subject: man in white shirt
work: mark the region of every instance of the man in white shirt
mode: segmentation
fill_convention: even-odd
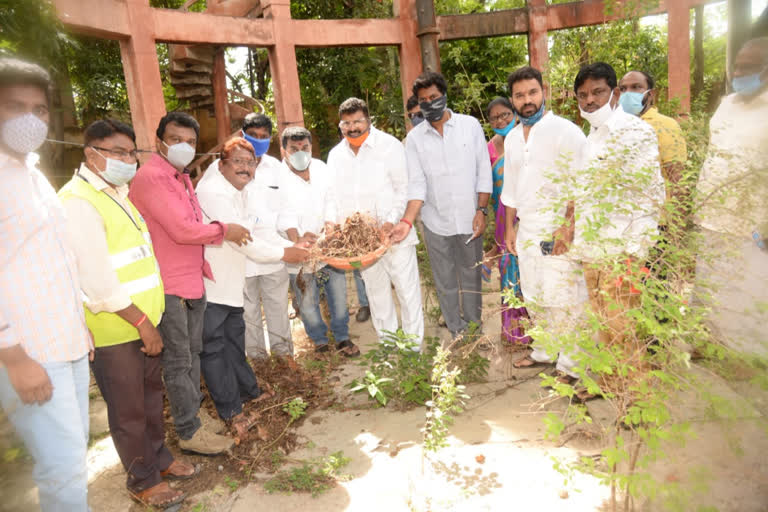
[[[408,184],[405,151],[401,142],[389,135],[376,129],[371,123],[367,103],[357,98],[348,98],[339,107],[340,126],[344,139],[329,152],[328,165],[336,174],[335,194],[339,224],[356,212],[366,213],[378,221],[385,236],[389,236],[395,224],[399,223],[405,210]],[[365,285],[374,326],[381,340],[385,335],[385,331],[395,332],[398,327],[397,313],[391,290],[393,284],[401,306],[402,328],[405,333],[416,336],[415,342],[420,345],[423,338],[424,325],[418,265],[415,246],[419,242],[414,229],[403,241],[394,245],[375,263],[361,272]]]
[[[204,283],[208,302],[205,312],[203,331],[203,349],[200,356],[202,372],[209,391],[221,418],[232,422],[233,428],[239,435],[252,426],[254,420],[242,414],[242,402],[258,398],[261,393],[252,370],[245,357],[245,325],[243,317],[244,289],[247,258],[263,264],[282,261],[293,263],[303,261],[309,256],[307,251],[282,238],[272,229],[253,231],[253,241],[239,246],[229,241],[217,246],[206,245],[206,256],[212,268],[213,279],[205,278]],[[206,172],[206,179],[198,183],[197,194],[208,223],[211,218],[228,219],[242,225],[248,224],[248,184],[252,181],[257,162],[252,145],[243,138],[237,137],[228,141],[222,150],[218,168],[210,167]]]
[[[269,352],[274,355],[293,357],[293,349],[288,312],[288,297],[289,277],[285,264],[281,261],[273,263],[258,263],[249,259],[246,264],[246,281],[244,293],[244,317],[246,325],[245,346],[247,355],[252,358],[261,359],[268,357],[267,343],[269,339]],[[258,113],[248,114],[243,123],[243,135],[254,147],[258,164],[255,170],[253,181],[248,185],[248,213],[249,227],[257,233],[267,230],[277,232],[278,216],[288,217],[283,222],[295,223],[286,207],[288,201],[283,185],[285,170],[280,160],[266,154],[272,134],[272,123],[268,116]],[[265,338],[264,325],[265,321],[268,333]]]
[[[287,127],[281,135],[281,150],[285,167],[285,188],[288,199],[287,209],[296,213],[295,224],[280,216],[279,227],[292,240],[314,242],[326,225],[335,223],[337,219],[335,208],[335,181],[333,170],[320,160],[312,158],[312,140],[310,132],[302,127]],[[316,352],[326,352],[330,349],[328,334],[330,328],[338,350],[346,356],[353,357],[359,354],[359,349],[349,338],[349,314],[347,306],[346,280],[345,272],[326,265],[318,260],[302,267],[288,266],[292,290],[299,303],[300,315],[307,334],[314,343]],[[330,313],[330,327],[325,323],[320,310],[320,288],[324,290]],[[298,275],[301,269],[301,281]]]
[[[576,326],[583,321],[584,307],[588,299],[580,262],[572,259],[568,252],[574,236],[574,202],[565,200],[567,192],[557,180],[567,169],[580,163],[587,139],[579,127],[547,110],[541,72],[526,65],[508,76],[510,98],[520,122],[504,139],[504,185],[500,199],[506,208],[505,241],[510,252],[519,256],[520,286],[527,305],[535,323],[553,335],[554,347],[547,347],[535,341],[531,354],[513,364],[517,369],[552,362],[558,351],[557,369],[573,378],[578,376],[572,370],[575,363],[569,355],[575,348],[558,346],[564,336],[574,331]]]
[[[584,260],[584,271],[592,309],[603,321],[599,339],[602,345],[622,344],[629,360],[639,358],[644,352],[644,342],[636,337],[627,311],[639,305],[639,293],[632,288],[632,280],[639,276],[638,266],[642,265],[658,232],[658,223],[665,199],[665,188],[660,168],[657,137],[652,127],[637,117],[625,112],[619,104],[620,93],[615,72],[609,64],[599,62],[582,67],[575,80],[574,88],[582,117],[590,123],[583,168],[579,172],[575,201],[578,209],[574,250]],[[635,344],[627,345],[628,340],[634,340]]]
[[[420,210],[424,226],[424,234],[442,312],[451,335],[455,337],[467,330],[470,323],[481,326],[482,307],[481,284],[481,263],[483,256],[483,235],[486,225],[487,206],[492,188],[490,160],[483,130],[476,119],[447,110],[447,84],[441,74],[427,71],[415,80],[412,91],[420,101],[420,109],[427,121],[415,126],[406,137],[406,154],[409,177],[408,202],[405,214],[393,230],[392,238],[395,243],[404,240],[410,231]]]
[[[737,54],[731,78],[733,93],[725,97],[710,121],[711,138],[709,152],[701,171],[697,188],[696,223],[702,238],[696,265],[695,299],[711,308],[706,322],[716,340],[734,349],[765,357],[768,353],[768,341],[764,328],[768,320],[764,309],[756,305],[768,303],[768,253],[766,249],[768,230],[768,133],[764,126],[768,117],[768,37],[749,40]]]

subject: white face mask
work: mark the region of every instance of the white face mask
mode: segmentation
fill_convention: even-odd
[[[608,102],[597,110],[591,113],[584,111],[579,107],[581,116],[589,122],[592,127],[598,128],[605,124],[612,114],[614,110],[611,104],[613,93],[612,89]]]
[[[298,151],[288,156],[288,160],[293,168],[298,171],[303,171],[309,167],[311,160],[311,153],[304,151]]]
[[[168,148],[166,157],[170,164],[179,169],[183,169],[195,158],[195,148],[185,142],[175,144],[170,146],[162,140],[162,142]]]
[[[137,169],[137,163],[127,163],[120,160],[106,157],[99,152],[94,148],[92,148],[95,152],[105,158],[106,165],[101,174],[102,179],[116,186],[121,186],[126,184],[132,180],[136,173]]]
[[[12,151],[19,154],[25,155],[39,148],[44,142],[48,132],[48,125],[38,117],[31,113],[26,113],[10,120],[4,123],[1,130],[0,135],[4,144]]]

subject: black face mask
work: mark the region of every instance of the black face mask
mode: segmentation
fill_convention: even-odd
[[[447,106],[447,95],[444,95],[431,101],[425,102],[421,102],[419,105],[420,109],[426,120],[433,122],[440,121]]]

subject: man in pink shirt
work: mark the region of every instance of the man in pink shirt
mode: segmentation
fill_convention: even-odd
[[[194,159],[200,124],[191,116],[181,112],[171,112],[161,119],[156,134],[156,153],[140,168],[131,184],[129,197],[144,218],[149,229],[165,290],[165,312],[158,327],[163,339],[164,349],[162,356],[165,383],[180,446],[184,450],[209,455],[221,453],[232,447],[233,439],[216,434],[223,428],[223,423],[212,419],[199,408],[202,398],[200,387],[200,353],[202,349],[203,316],[206,304],[203,276],[213,279],[210,267],[204,258],[204,244],[219,245],[225,240],[242,245],[251,240],[250,232],[239,224],[203,223],[203,214],[185,167]]]

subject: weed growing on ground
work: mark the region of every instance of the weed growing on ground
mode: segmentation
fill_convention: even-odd
[[[453,415],[461,413],[465,402],[469,397],[465,392],[465,386],[458,383],[461,370],[450,364],[450,352],[442,348],[438,348],[434,358],[434,364],[431,374],[431,398],[427,403],[426,422],[423,430],[424,450],[434,452],[447,445],[448,428],[454,421]]]
[[[301,461],[301,466],[287,470],[280,471],[271,479],[264,484],[265,490],[270,493],[277,493],[290,494],[294,492],[307,492],[316,497],[332,487],[336,481],[343,480],[348,476],[340,474],[339,470],[349,464],[351,459],[345,456],[341,450],[323,458]]]

